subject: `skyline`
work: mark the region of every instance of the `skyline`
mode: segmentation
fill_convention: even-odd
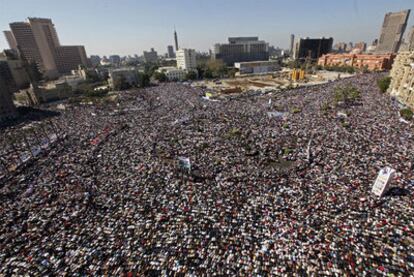
[[[307,1],[299,0],[292,3],[264,0],[254,4],[247,0],[237,1],[230,0],[223,3],[216,1],[194,3],[188,0],[177,1],[173,2],[160,0],[152,1],[139,1],[123,0],[115,2],[106,0],[102,1],[91,0],[87,1],[74,0],[69,3],[41,0],[35,2],[28,0],[12,1],[0,0],[0,31],[9,30],[9,23],[17,21],[25,21],[27,17],[42,17],[51,18],[57,30],[61,43],[69,45],[84,45],[88,55],[142,55],[143,50],[148,50],[152,47],[160,54],[167,53],[167,45],[174,45],[174,26],[176,27],[180,47],[192,48],[206,53],[214,44],[226,42],[229,36],[258,36],[273,46],[287,49],[289,46],[290,34],[294,33],[296,37],[334,37],[334,43],[366,41],[368,45],[379,36],[385,13],[414,8],[414,3],[410,0],[399,0],[391,2],[384,0],[351,0],[340,3],[324,0]],[[3,34],[0,40],[0,49],[9,48]],[[410,27],[414,25],[413,15],[411,14],[404,37],[406,36]]]

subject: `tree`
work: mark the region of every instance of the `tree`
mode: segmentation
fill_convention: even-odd
[[[413,111],[408,108],[405,108],[400,110],[400,116],[404,119],[408,121],[412,120],[413,116]]]
[[[125,77],[125,76],[122,75],[114,79],[113,84],[114,89],[117,90],[125,90],[130,88],[131,86],[127,81]]]
[[[147,75],[152,76],[157,69],[159,68],[156,64],[150,63],[145,63],[144,68],[144,73],[149,74]]]
[[[138,85],[141,87],[146,87],[150,85],[150,75],[146,73],[139,72],[137,73]]]
[[[342,86],[337,86],[334,90],[335,95],[334,97],[335,103],[336,105],[340,103],[341,102],[346,106],[352,105],[356,103],[357,101],[361,99],[361,94],[359,90],[355,87],[349,84]]]
[[[227,68],[223,61],[221,60],[209,60],[207,63],[207,67],[211,72],[213,78],[220,78],[225,76],[227,72]]]
[[[387,91],[390,85],[391,81],[391,77],[386,77],[379,79],[377,82],[377,84],[381,92],[384,93]]]
[[[234,78],[237,72],[237,69],[233,68],[229,70],[228,71],[228,77],[230,78]]]
[[[213,72],[208,68],[207,68],[204,73],[204,76],[202,77],[209,79],[213,78]]]
[[[196,80],[197,78],[197,73],[194,71],[189,71],[186,75],[186,79],[191,80]]]
[[[165,73],[164,72],[160,72],[156,71],[153,75],[154,79],[160,82],[164,82],[168,81],[168,79]]]

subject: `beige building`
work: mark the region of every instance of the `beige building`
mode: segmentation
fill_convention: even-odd
[[[196,53],[194,49],[186,49],[182,48],[177,51],[176,54],[177,68],[187,70],[194,70],[197,68],[196,57]]]
[[[390,75],[392,79],[389,89],[390,94],[397,97],[401,101],[412,108],[414,108],[414,51],[405,51],[399,53],[396,58],[393,65]]]
[[[4,31],[4,34],[9,45],[11,49],[16,50],[17,50],[17,43],[15,38],[14,37],[13,33],[10,31]]]
[[[28,22],[15,22],[10,24],[11,34],[6,30],[5,34],[11,48],[17,47],[22,55],[30,62],[35,62],[42,73],[49,78],[56,78],[62,73],[67,73],[76,68],[80,64],[88,66],[85,49],[81,46],[61,46],[59,40],[55,27],[51,19],[39,18],[28,18]],[[12,38],[16,39],[13,42]]]
[[[410,51],[414,51],[414,27],[413,25],[410,29],[410,30],[407,37],[407,41],[408,47],[407,47],[408,49],[406,50]]]
[[[181,81],[185,80],[187,74],[187,70],[182,69],[174,67],[160,67],[158,70],[158,72],[160,72],[164,73],[169,81]]]
[[[376,53],[395,53],[399,50],[404,32],[406,28],[408,19],[409,18],[410,10],[405,10],[400,12],[388,13],[385,16],[380,36],[376,50]]]

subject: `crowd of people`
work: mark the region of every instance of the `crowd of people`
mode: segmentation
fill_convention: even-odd
[[[47,120],[57,128],[49,128],[62,139],[45,153],[19,169],[4,174],[0,190],[0,275],[15,275],[168,276],[284,276],[301,275],[330,276],[359,275],[407,276],[414,273],[414,147],[413,124],[400,120],[398,103],[376,87],[377,74],[366,74],[321,85],[262,95],[221,98],[216,101],[206,98],[204,90],[186,85],[169,83],[143,89],[121,92],[115,103],[95,105],[67,104],[57,117]],[[397,171],[389,192],[381,199],[370,192],[379,169],[388,166]],[[362,93],[359,102],[348,106],[335,105],[333,93],[336,86],[348,83],[356,87]],[[3,137],[2,154],[14,153]],[[185,169],[179,162],[180,157],[190,163]],[[5,131],[10,136],[19,129]]]

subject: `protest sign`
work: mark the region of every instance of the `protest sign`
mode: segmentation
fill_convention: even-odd
[[[396,171],[393,169],[389,167],[384,167],[386,168],[381,169],[377,177],[373,187],[372,190],[373,193],[378,196],[381,197],[386,193],[389,188],[389,186],[394,175]]]

